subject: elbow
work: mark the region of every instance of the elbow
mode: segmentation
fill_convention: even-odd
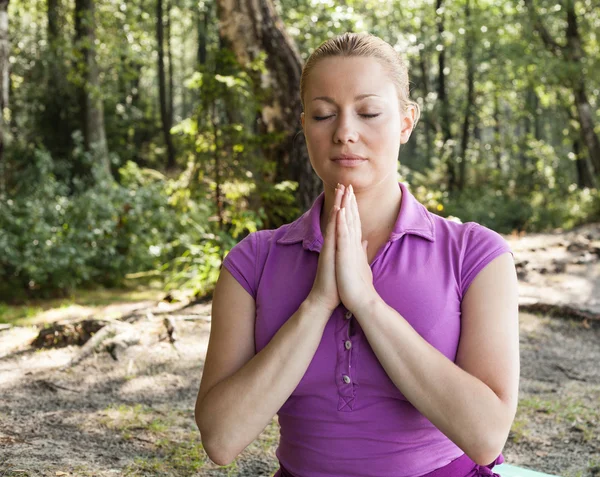
[[[469,451],[470,452],[464,452],[478,465],[483,466],[487,466],[495,462],[500,455],[505,445],[508,433],[495,433],[488,429],[487,428],[475,443],[474,441]]]
[[[474,440],[471,443],[470,452],[464,451],[477,465],[483,466],[487,466],[495,462],[501,454],[509,435],[516,412],[517,404],[517,399],[513,399],[515,401],[508,404],[503,404],[505,412],[500,413],[498,419],[484,422],[473,435]]]
[[[213,443],[208,439],[201,436],[204,449],[211,461],[220,466],[225,466],[229,465],[234,461],[236,456],[229,452],[220,445]]]
[[[226,440],[220,439],[216,436],[214,430],[212,433],[206,426],[197,408],[194,419],[199,430],[203,449],[212,462],[220,466],[226,466],[232,463],[237,456],[227,445]]]

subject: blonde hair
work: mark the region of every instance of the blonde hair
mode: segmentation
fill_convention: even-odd
[[[303,110],[305,109],[304,98],[307,81],[311,71],[320,60],[331,57],[371,57],[377,59],[387,70],[396,87],[401,107],[405,113],[409,106],[415,107],[415,126],[420,116],[420,109],[419,104],[409,98],[409,83],[407,66],[402,58],[388,43],[376,36],[366,33],[355,33],[347,32],[324,42],[311,54],[303,68],[300,81],[300,93]]]

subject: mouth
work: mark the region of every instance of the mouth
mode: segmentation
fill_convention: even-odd
[[[344,167],[356,167],[367,161],[367,159],[361,156],[353,155],[338,155],[340,156],[332,157],[332,161],[338,165]]]
[[[367,159],[363,157],[358,155],[348,154],[342,154],[332,158],[333,162],[342,161],[363,161]]]

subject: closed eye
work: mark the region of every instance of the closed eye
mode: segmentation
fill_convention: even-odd
[[[360,114],[360,116],[365,118],[370,119],[380,116],[380,113],[376,113],[378,114]],[[333,115],[329,115],[331,116],[316,116],[312,118],[317,121],[322,121],[327,119],[331,117],[333,117]]]

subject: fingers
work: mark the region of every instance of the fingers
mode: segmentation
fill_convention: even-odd
[[[351,197],[352,197],[350,210],[352,217],[352,225],[354,232],[355,237],[360,240],[362,235],[362,231],[358,207],[355,194],[352,186],[350,186],[351,192]]]
[[[350,185],[345,189],[342,201],[341,207],[344,212],[343,220],[346,233],[351,237],[354,235],[353,230],[353,218],[351,209],[352,207],[352,186]]]
[[[330,248],[335,247],[335,238],[336,230],[337,214],[339,210],[338,206],[334,205],[331,210],[329,216],[325,233],[324,242],[324,248]]]
[[[334,205],[336,205],[340,208],[341,208],[342,196],[343,198],[345,188],[343,184],[338,184],[335,191],[334,201]]]

